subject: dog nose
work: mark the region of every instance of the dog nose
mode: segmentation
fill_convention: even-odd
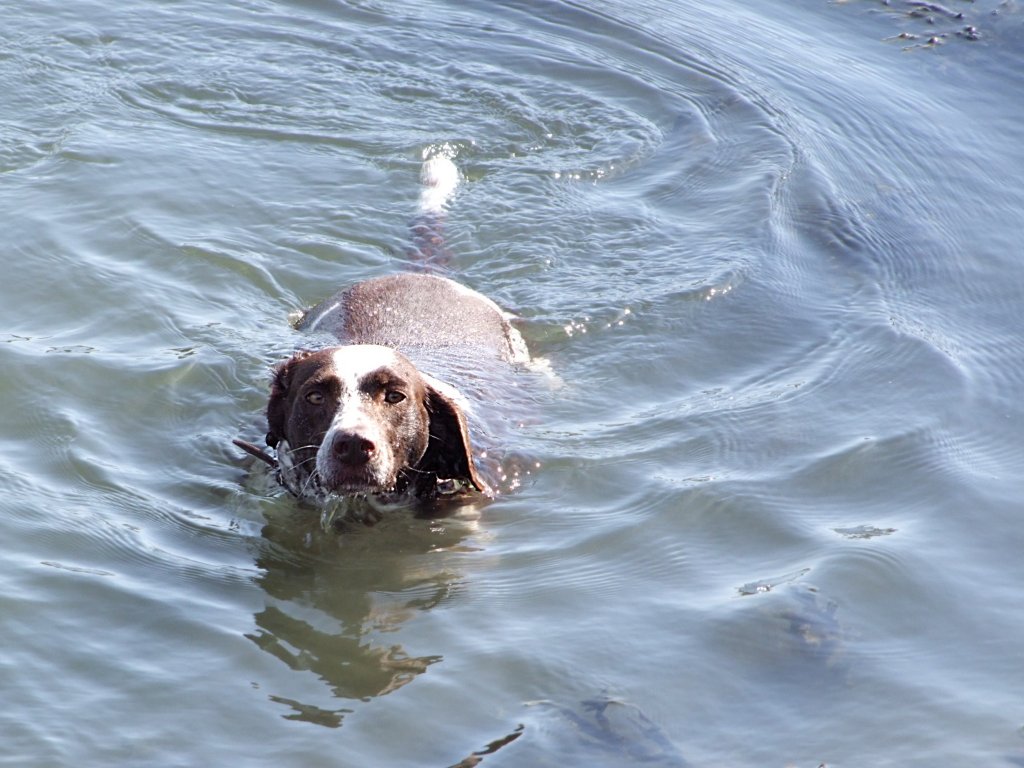
[[[334,435],[331,446],[332,451],[339,461],[344,464],[357,466],[367,464],[375,450],[375,446],[373,442],[357,434],[348,432],[341,432]]]

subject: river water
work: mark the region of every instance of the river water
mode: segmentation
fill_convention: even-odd
[[[15,766],[834,766],[1024,765],[1024,532],[1024,341],[1024,7],[1012,0],[933,5],[894,0],[699,1],[128,0],[116,3],[23,0],[0,8],[0,216],[6,272],[0,286],[0,686],[0,764]],[[447,221],[452,274],[521,316],[520,329],[554,373],[519,403],[508,450],[521,458],[517,488],[483,507],[479,519],[425,519],[399,510],[374,527],[325,533],[315,512],[282,494],[229,441],[259,439],[269,368],[303,343],[288,317],[353,281],[404,269],[423,154],[449,153],[464,174]]]

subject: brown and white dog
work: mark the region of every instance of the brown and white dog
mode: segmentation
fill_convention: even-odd
[[[324,500],[333,496],[410,497],[428,499],[441,495],[476,492],[491,496],[493,490],[475,462],[470,433],[468,400],[456,388],[419,369],[410,358],[431,366],[431,370],[458,368],[444,363],[461,362],[463,371],[524,364],[530,360],[524,340],[501,309],[487,297],[449,279],[425,273],[403,273],[361,282],[341,291],[305,313],[298,329],[328,335],[339,345],[298,353],[275,369],[267,409],[267,445],[276,451],[276,460],[262,449],[239,440],[236,445],[276,467],[278,480],[297,497]],[[435,157],[425,162],[417,237],[432,253],[442,246],[439,227],[446,203],[460,181],[458,171],[449,158]]]

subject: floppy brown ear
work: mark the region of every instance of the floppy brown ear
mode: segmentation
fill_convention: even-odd
[[[285,438],[288,406],[287,398],[296,365],[312,353],[308,351],[300,351],[288,360],[274,368],[266,414],[268,426],[266,438],[267,445],[273,448],[277,446],[279,442]]]
[[[419,464],[419,468],[434,473],[439,479],[453,479],[468,483],[476,490],[490,496],[493,492],[480,476],[474,464],[466,419],[462,409],[449,395],[427,383],[425,403],[429,418],[429,442],[425,453]]]

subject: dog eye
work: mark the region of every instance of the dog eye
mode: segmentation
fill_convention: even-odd
[[[390,404],[396,404],[406,399],[406,395],[400,391],[396,390],[388,390],[385,395],[385,401]]]
[[[324,396],[321,392],[315,391],[311,391],[305,395],[305,400],[309,403],[313,405],[321,405],[324,401]]]

